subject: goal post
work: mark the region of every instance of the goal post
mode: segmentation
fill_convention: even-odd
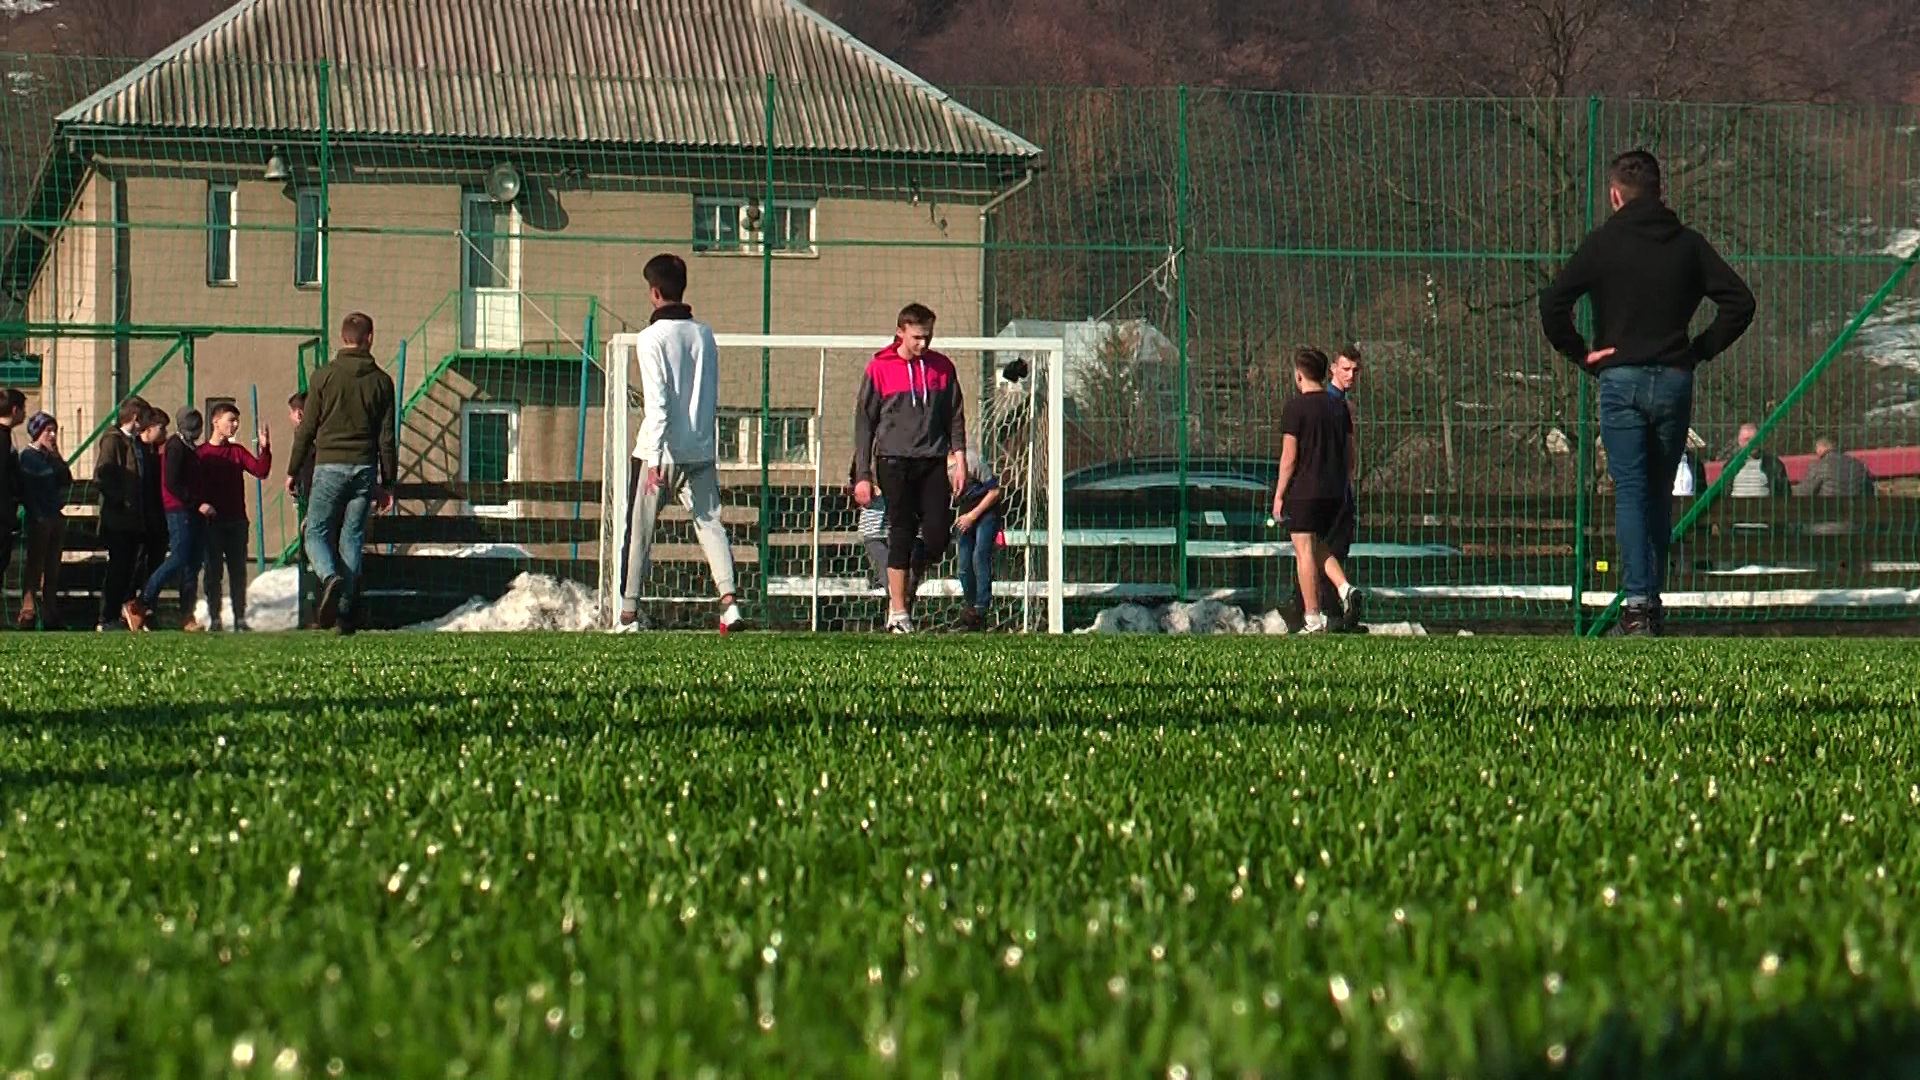
[[[720,373],[717,460],[741,595],[761,602],[762,615],[777,628],[860,626],[882,592],[875,583],[857,531],[857,510],[845,499],[856,388],[868,360],[893,339],[887,335],[718,334]],[[1064,548],[1065,344],[1062,338],[1010,337],[936,337],[933,348],[954,360],[965,393],[969,444],[978,446],[1011,497],[1003,512],[1005,556],[995,563],[996,626],[1063,633],[1066,626]],[[605,399],[600,542],[600,600],[609,618],[619,609],[634,466],[632,451],[642,412],[635,367],[637,333],[613,335],[604,348]],[[686,540],[683,509],[669,510],[655,543],[655,564],[642,589],[643,606],[655,611],[714,600],[706,565]],[[951,547],[947,558],[921,587],[922,604],[949,602],[961,596]],[[761,504],[763,470],[770,477],[771,499]]]

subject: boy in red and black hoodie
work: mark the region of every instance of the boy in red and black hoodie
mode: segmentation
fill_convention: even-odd
[[[241,418],[237,406],[225,401],[211,408],[211,437],[197,448],[200,499],[212,510],[204,524],[205,548],[203,594],[208,605],[210,629],[220,630],[223,576],[230,585],[234,630],[246,631],[246,614],[248,517],[245,490],[246,476],[264,480],[269,474],[272,462],[270,431],[263,425],[256,431],[257,457],[237,439]]]
[[[873,501],[876,484],[886,500],[888,535],[887,577],[890,606],[887,629],[894,633],[913,633],[911,582],[919,580],[943,555],[952,530],[952,502],[964,490],[966,435],[963,397],[956,369],[948,357],[930,349],[936,314],[924,305],[908,304],[900,313],[895,341],[871,360],[860,384],[855,415],[855,501],[864,508]]]

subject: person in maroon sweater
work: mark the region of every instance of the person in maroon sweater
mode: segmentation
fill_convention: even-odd
[[[211,410],[209,441],[197,448],[199,497],[212,510],[205,525],[206,549],[203,592],[207,602],[211,630],[221,628],[222,577],[230,578],[234,629],[246,631],[247,549],[249,521],[246,504],[245,476],[267,479],[272,461],[269,430],[263,426],[256,433],[258,458],[235,438],[242,422],[238,408],[224,401]]]

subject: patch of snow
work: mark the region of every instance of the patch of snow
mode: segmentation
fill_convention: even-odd
[[[1250,616],[1240,608],[1211,600],[1201,600],[1191,603],[1172,603],[1154,610],[1131,602],[1098,612],[1092,626],[1076,632],[1083,634],[1251,635],[1284,636],[1290,633],[1284,616],[1276,609],[1259,616]],[[1410,637],[1427,637],[1425,628],[1416,622],[1365,624],[1366,632],[1371,635]]]
[[[422,546],[411,549],[410,554],[414,556],[453,558],[491,558],[532,559],[531,551],[519,545],[498,543],[477,543],[458,546]]]
[[[1897,257],[1904,258],[1920,247],[1920,228],[1903,228],[1893,230],[1889,239],[1881,253]]]
[[[593,631],[606,625],[597,593],[573,581],[563,581],[544,575],[523,573],[514,579],[505,595],[491,602],[475,596],[442,618],[406,628],[411,631],[444,632]]]
[[[0,0],[0,13],[10,17],[35,14],[55,6],[54,0]]]
[[[247,626],[255,632],[281,632],[296,629],[298,572],[293,566],[268,571],[253,578],[247,587]],[[226,593],[222,598],[220,623],[222,630],[231,632],[235,629],[231,593]],[[196,602],[195,617],[202,626],[209,625],[209,607],[203,594]]]

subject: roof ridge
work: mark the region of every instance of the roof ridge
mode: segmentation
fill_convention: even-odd
[[[1039,146],[961,103],[940,87],[895,61],[799,0],[771,0],[776,4],[798,15],[854,51],[864,56],[908,84],[929,94],[935,101],[1038,156],[1044,152]]]
[[[96,108],[187,51],[266,0],[240,0],[232,6],[165,48],[124,75],[58,114],[55,123],[66,123]]]

